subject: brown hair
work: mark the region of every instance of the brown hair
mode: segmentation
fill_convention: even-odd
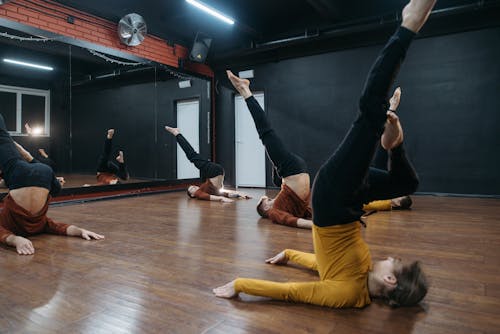
[[[256,208],[258,213],[261,217],[266,218],[268,217],[267,213],[263,208],[263,203],[264,195],[259,201]]]
[[[398,284],[395,289],[387,293],[387,296],[389,304],[394,307],[405,306],[413,306],[419,303],[425,296],[428,290],[428,283],[421,267],[420,262],[416,261],[402,268],[401,272],[395,274]]]
[[[195,198],[195,196],[189,192],[189,188],[191,187],[190,185],[187,189],[187,195],[191,198]]]
[[[401,201],[400,205],[402,209],[410,209],[412,205],[412,200],[410,196],[404,196],[402,200]]]

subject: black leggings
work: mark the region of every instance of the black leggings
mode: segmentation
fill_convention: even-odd
[[[55,174],[57,172],[56,168],[57,166],[55,162],[49,157],[50,158],[45,158],[39,151],[39,143],[36,143],[36,139],[30,136],[25,143],[25,145],[23,145],[27,151],[31,153],[35,159],[39,162],[47,165],[51,167]]]
[[[56,173],[57,173],[56,167],[57,167],[56,163],[51,159],[50,158],[46,158],[39,153],[35,152],[35,159],[36,159],[41,163],[45,164],[51,167],[55,174]]]
[[[266,114],[253,95],[245,100],[252,116],[260,139],[265,147],[268,156],[273,164],[273,181],[278,187],[281,183],[281,179],[289,176],[307,172],[307,166],[305,162],[302,158],[291,152],[287,149],[282,141],[271,126]]]
[[[195,151],[186,139],[182,134],[179,134],[175,137],[178,143],[185,153],[189,161],[194,164],[196,168],[200,170],[201,178],[203,180],[215,177],[220,175],[224,175],[224,170],[222,166],[216,163],[208,161],[208,160],[201,157],[200,154]]]
[[[313,185],[312,196],[313,218],[314,224],[321,227],[348,223],[359,220],[363,214],[362,205],[376,199],[388,199],[409,194],[415,191],[418,185],[418,178],[413,167],[406,157],[404,149],[402,145],[390,151],[388,171],[373,168],[369,167],[383,131],[386,120],[387,100],[389,90],[404,58],[407,50],[415,34],[401,26],[387,43],[379,55],[368,76],[359,104],[360,112],[343,141],[332,156],[323,164],[317,174]]]
[[[54,195],[60,191],[61,187],[59,182],[56,178],[50,166],[40,163],[35,159],[30,163],[24,160],[15,145],[7,130],[3,116],[0,113],[0,168],[3,173],[3,177],[7,186],[10,190],[28,187],[41,187],[49,190],[50,194]]]
[[[112,139],[105,138],[104,149],[98,160],[97,168],[97,172],[111,173],[117,176],[123,180],[127,180],[129,178],[129,174],[126,167],[125,163],[115,163],[112,161],[110,161],[110,157],[112,148]]]

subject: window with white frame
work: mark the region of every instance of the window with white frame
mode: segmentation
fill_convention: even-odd
[[[42,90],[20,87],[0,85],[0,99],[1,113],[4,118],[7,129],[11,135],[19,135],[17,136],[28,135],[24,125],[28,123],[32,130],[32,135],[45,136],[50,136],[50,90]]]

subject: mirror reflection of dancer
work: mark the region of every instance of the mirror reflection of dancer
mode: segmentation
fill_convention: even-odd
[[[250,81],[237,77],[231,71],[227,71],[228,78],[244,99],[253,118],[259,136],[273,165],[273,181],[277,186],[281,186],[281,190],[274,199],[263,195],[257,205],[257,212],[264,218],[269,218],[275,223],[295,227],[312,229],[313,224],[310,203],[311,192],[310,187],[310,178],[305,161],[297,155],[290,152],[272,127],[264,111],[254,97],[249,87]],[[381,211],[404,208],[404,196],[395,199],[377,200],[366,204],[363,209],[368,212]],[[395,111],[399,104],[399,92],[397,98],[392,107]]]
[[[48,163],[40,160],[33,157],[29,151],[27,150],[21,145],[15,141],[13,141],[13,142],[17,149],[23,159],[29,163],[42,163],[47,165],[52,168],[51,164]],[[56,178],[59,182],[62,187],[66,182],[64,177],[57,177],[56,175]]]
[[[47,165],[39,162],[31,157],[30,162],[26,161],[26,157],[20,154],[20,146],[14,143],[6,128],[4,118],[0,114],[0,167],[3,172],[5,182],[9,189],[9,193],[3,200],[3,209],[0,215],[0,242],[9,246],[16,247],[18,254],[25,255],[34,254],[35,250],[30,240],[26,239],[27,236],[44,233],[72,236],[78,236],[88,240],[105,238],[103,236],[76,226],[56,222],[46,216],[50,195],[58,193],[61,189],[61,183],[55,176],[53,170]]]
[[[29,145],[27,146],[29,150],[29,151],[34,152],[35,158],[40,162],[49,165],[56,174],[56,168],[57,166],[54,160],[51,159],[48,154],[44,148],[40,148],[32,147],[34,145]],[[35,135],[33,130],[29,124],[30,123],[25,123],[25,126],[26,132],[30,137],[34,137]]]
[[[200,170],[201,178],[204,182],[200,186],[192,185],[188,187],[187,193],[189,197],[204,200],[217,201],[229,203],[233,202],[233,198],[251,199],[251,197],[241,192],[223,189],[224,174],[224,170],[222,166],[201,157],[199,153],[196,152],[181,133],[179,129],[165,126],[165,130],[169,132],[176,137],[176,141],[185,153],[189,161],[194,164],[196,168]]]
[[[359,104],[359,114],[343,141],[331,157],[322,165],[314,180],[312,201],[314,216],[313,236],[314,254],[285,250],[265,262],[272,264],[285,264],[292,261],[318,272],[320,280],[309,282],[282,283],[253,279],[239,278],[213,290],[217,297],[232,298],[240,292],[278,299],[339,308],[352,307],[363,307],[371,303],[371,298],[378,297],[386,299],[392,306],[406,306],[418,304],[427,293],[427,282],[418,262],[404,263],[398,257],[372,263],[368,247],[362,238],[359,220],[362,214],[362,203],[375,198],[390,198],[413,192],[419,184],[412,166],[407,158],[402,144],[403,132],[397,115],[387,108],[387,95],[412,40],[428,18],[436,0],[411,0],[402,13],[403,22],[381,51],[368,76]],[[385,149],[390,151],[390,167],[388,172],[372,173],[369,167],[379,141]]]
[[[15,141],[13,141],[13,142],[17,149],[23,159],[29,163],[43,163],[51,167],[52,169],[52,164],[47,162],[48,161],[40,161],[40,159],[35,159],[28,150],[27,150],[21,145]],[[8,188],[3,177],[3,173],[4,172],[0,171],[0,188]],[[63,187],[66,182],[64,178],[65,177],[56,177],[56,178],[60,183]]]
[[[112,140],[114,133],[115,129],[108,129],[103,151],[98,160],[97,171],[97,176],[98,185],[112,185],[120,183],[120,179],[123,180],[128,180],[130,177],[127,169],[125,164],[123,151],[119,151],[118,155],[116,158],[117,163],[110,160],[110,158],[112,151]]]

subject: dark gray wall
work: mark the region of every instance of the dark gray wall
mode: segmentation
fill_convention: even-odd
[[[175,105],[177,100],[195,98],[200,99],[200,151],[205,157],[210,157],[210,143],[206,143],[207,133],[207,123],[210,107],[206,81],[199,79],[192,80],[193,84],[190,88],[180,89],[177,84],[178,80],[161,81],[158,77],[155,82],[155,73],[143,74],[138,77],[127,77],[73,88],[72,105],[72,140],[73,172],[90,173],[95,172],[96,162],[101,151],[108,127],[116,129],[112,147],[115,151],[123,149],[130,173],[134,177],[175,179],[176,175],[175,165],[176,143],[174,138],[163,129],[165,124],[175,125]]]
[[[419,191],[470,194],[500,194],[499,154],[500,140],[500,102],[498,98],[500,77],[500,28],[488,29],[415,40],[395,83],[404,89],[399,112],[405,132],[405,141],[408,152],[421,178]],[[308,162],[311,174],[315,174],[324,160],[333,152],[342,139],[356,114],[359,95],[368,71],[382,45],[287,60],[253,67],[255,74],[251,88],[265,91],[266,110],[278,133],[291,148]],[[221,86],[217,98],[217,138],[218,162],[225,166],[228,183],[234,183],[234,110],[231,92]],[[223,72],[216,74],[224,85]]]
[[[14,136],[14,139],[26,148],[34,155],[39,148],[44,148],[49,155],[57,164],[57,172],[66,171],[69,167],[69,157],[67,153],[69,149],[69,116],[70,112],[69,103],[69,76],[64,72],[56,72],[43,76],[39,74],[33,74],[29,77],[11,75],[0,75],[0,84],[35,89],[50,90],[50,97],[51,101],[50,112],[50,137],[40,137]]]

